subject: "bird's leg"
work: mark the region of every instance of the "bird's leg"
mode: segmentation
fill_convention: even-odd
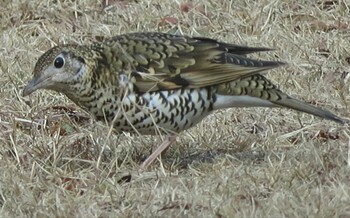
[[[165,150],[174,142],[176,141],[176,136],[174,135],[170,135],[172,136],[167,136],[166,138],[158,148],[140,165],[140,168],[142,171],[146,169],[149,165],[153,163],[156,158]]]

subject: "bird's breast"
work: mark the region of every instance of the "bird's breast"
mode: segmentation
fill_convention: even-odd
[[[200,89],[186,89],[168,90],[153,92],[149,92],[142,94],[130,93],[123,96],[109,96],[105,94],[103,98],[101,97],[86,109],[97,118],[96,119],[113,126],[116,131],[137,132],[144,134],[154,134],[158,132],[178,132],[190,128],[201,120],[211,112],[213,108],[214,96],[209,88],[202,88]]]

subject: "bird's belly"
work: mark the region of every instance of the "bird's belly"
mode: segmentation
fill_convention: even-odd
[[[117,103],[113,113],[110,113],[106,120],[112,125],[116,131],[137,132],[144,134],[155,134],[158,132],[179,132],[193,126],[204,118],[212,111],[213,103],[212,95],[209,89],[203,88],[201,89],[184,89],[146,93],[142,95],[131,94],[121,100]]]

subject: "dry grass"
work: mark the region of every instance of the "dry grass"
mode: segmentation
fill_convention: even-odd
[[[279,59],[290,63],[287,67],[269,72],[268,77],[279,84],[281,88],[291,95],[328,109],[345,118],[349,118],[350,91],[348,79],[350,71],[350,28],[349,9],[344,0],[322,1],[281,1],[255,0],[225,1],[213,0],[192,2],[196,7],[179,6],[182,1],[147,0],[131,1],[98,1],[91,0],[46,2],[29,0],[25,1],[0,1],[0,77],[0,155],[0,195],[1,217],[137,217],[173,217],[177,216],[204,217],[350,217],[350,132],[348,127],[289,110],[252,108],[218,111],[193,128],[181,134],[177,143],[163,156],[163,160],[153,165],[148,172],[137,173],[138,165],[160,141],[159,137],[137,137],[126,134],[107,138],[108,128],[90,120],[88,115],[77,108],[62,95],[46,91],[37,92],[29,98],[20,97],[25,83],[31,76],[31,72],[38,56],[54,45],[68,42],[85,43],[126,32],[143,31],[166,31],[217,38],[224,41],[242,44],[273,47],[276,51],[259,55],[259,58]]]

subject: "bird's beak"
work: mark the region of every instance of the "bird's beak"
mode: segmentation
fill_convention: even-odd
[[[41,78],[33,77],[27,84],[24,89],[22,95],[24,97],[29,95],[35,91],[46,86],[47,80],[45,80]]]

